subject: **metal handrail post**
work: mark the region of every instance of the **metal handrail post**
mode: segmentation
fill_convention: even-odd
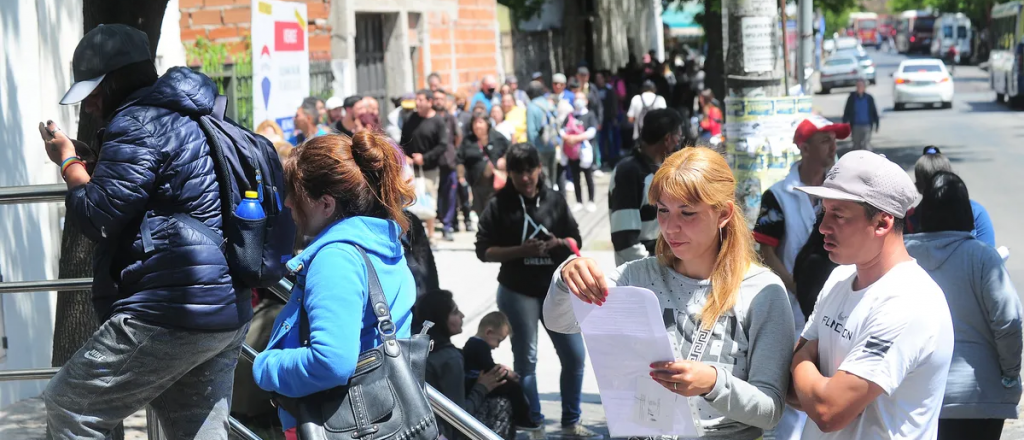
[[[73,291],[90,290],[92,286],[92,279],[88,278],[75,278],[71,279],[65,279],[34,281],[8,282],[0,282],[0,294],[51,291]]]
[[[230,430],[240,437],[245,440],[262,440],[260,437],[243,424],[233,417],[229,416],[228,420]]]
[[[29,380],[44,380],[52,378],[59,370],[59,368],[39,368],[35,369],[7,370],[0,371],[0,382],[8,381]]]
[[[49,184],[45,185],[16,186],[10,187],[0,187],[0,205],[45,202],[63,201],[67,193],[67,188],[65,184]]]

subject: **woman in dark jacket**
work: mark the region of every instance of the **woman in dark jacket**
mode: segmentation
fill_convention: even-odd
[[[56,439],[103,439],[126,417],[150,403],[170,438],[225,438],[233,372],[253,312],[248,289],[235,290],[221,243],[193,230],[197,221],[220,235],[222,223],[220,191],[206,138],[195,118],[212,113],[218,88],[210,78],[186,68],[173,68],[158,79],[145,33],[128,26],[111,23],[89,31],[76,48],[72,65],[76,82],[61,101],[65,104],[82,103],[82,110],[106,125],[97,140],[98,158],[87,166],[78,154],[89,148],[71,140],[52,122],[39,127],[49,158],[60,167],[69,190],[66,199],[67,221],[95,243],[92,296],[100,327],[49,383],[44,394],[49,430]]]
[[[475,115],[470,121],[471,132],[464,139],[457,152],[458,172],[460,183],[468,183],[473,193],[473,209],[480,217],[494,192],[494,181],[496,172],[503,173],[505,169],[505,161],[503,157],[509,146],[509,142],[503,135],[492,129],[485,116]]]
[[[425,381],[473,416],[483,409],[488,393],[504,383],[507,372],[499,364],[490,371],[481,374],[474,385],[466,391],[466,379],[462,351],[452,344],[451,337],[461,333],[464,316],[455,303],[451,292],[444,290],[435,290],[425,294],[418,299],[413,310],[413,330],[419,334],[426,320],[434,324],[428,331],[434,347],[428,357],[425,374]],[[449,440],[456,440],[460,437],[454,427],[445,422],[439,424],[442,434]],[[509,414],[512,407],[508,407]]]
[[[563,196],[547,187],[542,181],[542,165],[538,151],[531,144],[521,143],[511,146],[505,156],[510,182],[489,201],[480,221],[476,244],[477,257],[483,262],[501,262],[497,300],[499,309],[509,317],[512,330],[511,340],[514,357],[514,369],[519,375],[531,409],[531,422],[543,424],[536,379],[536,343],[543,302],[551,279],[558,266],[571,255],[569,239],[582,246],[579,229]],[[580,424],[581,389],[584,371],[585,349],[580,334],[564,334],[547,331],[560,357],[563,435],[575,437],[591,437],[595,435]]]

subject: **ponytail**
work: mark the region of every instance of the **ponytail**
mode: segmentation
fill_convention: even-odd
[[[414,197],[414,190],[403,178],[399,155],[386,136],[379,132],[364,131],[356,134],[351,138],[341,135],[328,135],[316,137],[295,148],[283,163],[289,195],[308,203],[325,195],[333,197],[337,203],[335,214],[337,218],[365,216],[394,220],[405,233],[409,227],[409,221],[402,211]],[[300,219],[306,215],[297,208],[297,213]]]
[[[352,136],[352,156],[361,171],[369,189],[383,208],[387,211],[389,217],[400,225],[403,232],[407,231],[409,227],[409,221],[402,211],[406,207],[410,205],[415,196],[414,189],[404,180],[402,166],[398,152],[386,135],[379,131],[363,131]]]

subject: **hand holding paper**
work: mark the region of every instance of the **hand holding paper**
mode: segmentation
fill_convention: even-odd
[[[634,287],[607,287],[607,296],[598,296],[599,303],[583,302],[594,294],[589,288],[573,299],[572,304],[576,318],[579,323],[597,379],[611,437],[674,435],[685,437],[699,437],[703,432],[694,420],[687,398],[673,393],[670,389],[651,378],[652,363],[675,363],[676,355],[665,328],[661,305],[656,295],[650,290]],[[595,286],[588,259],[580,258],[567,265],[563,276],[575,262],[573,273],[574,285]],[[582,276],[591,276],[591,282],[584,282]],[[594,267],[603,283],[603,275]],[[695,382],[703,384],[703,379]]]

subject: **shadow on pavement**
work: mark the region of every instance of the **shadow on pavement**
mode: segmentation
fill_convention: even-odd
[[[906,170],[911,170],[921,156],[924,148],[929,145],[922,144],[917,146],[905,146],[886,148],[876,148],[872,151],[883,155]],[[991,158],[979,156],[975,153],[963,153],[959,151],[963,146],[934,145],[941,150],[943,155],[947,157],[952,164],[964,163],[971,162],[986,162],[991,161]],[[837,153],[840,157],[853,150],[848,148],[841,148]]]
[[[963,102],[970,107],[970,112],[1011,112],[1016,111],[1007,104],[994,101],[971,101]]]
[[[583,393],[580,400],[584,403],[601,404],[601,398],[599,394],[591,393]],[[546,401],[561,402],[561,397],[559,393],[540,393],[539,396],[542,401]]]

